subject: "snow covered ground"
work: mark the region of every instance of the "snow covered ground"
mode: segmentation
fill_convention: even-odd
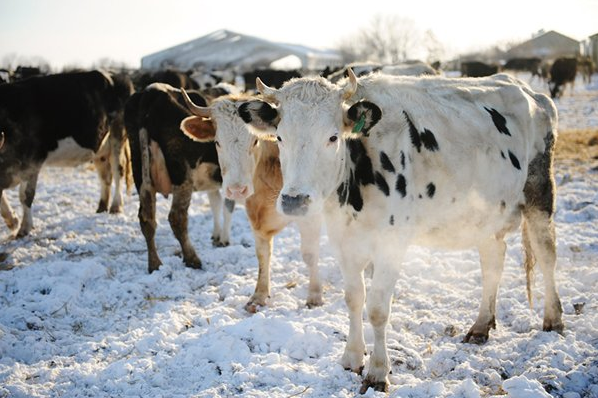
[[[100,191],[95,173],[89,166],[74,169],[47,168],[41,174],[33,210],[35,229],[26,239],[12,240],[5,224],[0,225],[0,251],[10,253],[2,262],[0,276],[0,397],[322,397],[354,397],[362,377],[344,370],[339,364],[348,331],[348,319],[343,296],[341,275],[323,234],[320,263],[325,305],[311,310],[304,307],[307,292],[307,270],[300,258],[298,233],[292,225],[276,237],[272,265],[272,296],[268,306],[252,316],[242,309],[254,290],[257,273],[253,237],[243,209],[238,205],[233,218],[232,246],[213,249],[210,240],[212,222],[206,195],[195,193],[190,211],[190,235],[204,263],[203,271],[183,267],[179,247],[166,220],[170,201],[159,196],[157,246],[164,264],[159,271],[148,276],[146,246],[137,221],[138,199],[135,194],[127,198],[123,215],[94,214]],[[533,309],[527,303],[519,235],[512,235],[497,303],[497,329],[492,331],[489,342],[481,346],[460,343],[477,314],[481,292],[479,259],[474,251],[442,252],[413,247],[408,253],[395,292],[388,338],[392,367],[390,397],[507,397],[519,398],[554,397],[573,398],[598,396],[598,160],[583,164],[556,164],[558,191],[556,218],[558,247],[557,283],[564,309],[565,334],[542,332],[543,284],[539,269],[536,274]],[[587,86],[578,81],[573,93],[557,101],[562,129],[598,128],[598,82]],[[14,208],[19,209],[17,192],[5,192]],[[366,321],[366,342],[371,350],[372,332]],[[386,396],[369,390],[366,397]]]

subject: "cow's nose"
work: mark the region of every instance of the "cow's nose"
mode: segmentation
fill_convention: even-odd
[[[304,216],[307,212],[310,201],[309,195],[299,195],[293,196],[282,194],[281,197],[281,204],[283,212],[288,215],[299,216]]]
[[[237,200],[245,199],[249,194],[249,189],[247,185],[237,185],[233,186],[230,186],[226,188],[226,197],[230,199]]]

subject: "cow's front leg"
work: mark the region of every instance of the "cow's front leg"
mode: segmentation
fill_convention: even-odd
[[[23,215],[20,227],[17,233],[17,239],[28,235],[33,227],[32,211],[31,209],[34,198],[35,197],[37,181],[39,172],[39,168],[32,171],[28,178],[21,182],[19,192],[19,198],[23,211]]]
[[[341,263],[341,269],[343,276],[345,296],[345,300],[349,314],[349,333],[347,339],[347,343],[341,361],[343,367],[356,373],[361,374],[364,366],[365,344],[363,329],[363,322],[362,318],[365,299],[365,285],[363,273],[364,266],[354,261],[348,261],[346,257]]]
[[[254,231],[255,246],[256,256],[258,260],[258,277],[254,293],[245,306],[245,310],[251,313],[255,313],[260,306],[265,306],[267,298],[270,296],[270,262],[272,253],[273,239],[273,234],[262,235],[259,231]]]
[[[213,230],[211,239],[214,246],[221,247],[228,246],[230,237],[229,236],[230,231],[225,231],[222,226],[221,220],[221,216],[223,204],[223,199],[221,195],[219,190],[207,191],[209,203],[211,208],[213,219]],[[232,210],[230,213],[232,214]],[[229,227],[230,229],[230,222]]]
[[[5,196],[3,194],[2,190],[0,190],[0,213],[6,224],[9,229],[12,230],[17,229],[19,221],[17,215],[13,210]]]
[[[191,201],[192,193],[192,186],[191,182],[185,182],[179,186],[173,186],[173,198],[171,207],[168,218],[174,234],[181,246],[183,254],[184,263],[190,268],[200,269],[202,265],[200,259],[196,253],[189,239],[188,230],[188,209]]]
[[[388,375],[390,371],[390,360],[387,352],[386,335],[386,330],[390,314],[392,299],[397,278],[397,272],[398,264],[394,264],[393,257],[385,259],[377,259],[374,265],[373,276],[370,289],[367,295],[367,314],[374,333],[374,344],[372,353],[370,359],[368,372],[361,386],[360,393],[364,394],[370,387],[377,391],[382,391],[386,392],[388,388]]]
[[[301,251],[302,257],[307,266],[309,273],[309,287],[306,305],[311,308],[323,305],[322,294],[322,286],[320,278],[318,265],[319,257],[319,242],[321,226],[321,217],[316,218],[311,218],[297,222],[301,237]]]
[[[504,265],[506,245],[502,238],[496,238],[492,237],[481,243],[478,247],[481,265],[482,279],[482,298],[478,317],[474,324],[466,335],[463,341],[467,343],[482,344],[488,340],[489,334],[489,330],[496,327],[495,318],[495,310],[498,288]]]

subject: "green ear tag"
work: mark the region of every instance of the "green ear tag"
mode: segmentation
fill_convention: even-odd
[[[352,130],[352,133],[360,133],[363,128],[365,124],[365,114],[366,113],[362,114],[359,120],[355,125]]]

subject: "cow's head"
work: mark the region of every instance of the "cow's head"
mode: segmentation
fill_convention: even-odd
[[[189,109],[193,115],[184,119],[181,123],[180,128],[187,136],[196,141],[203,142],[215,142],[218,154],[218,158],[223,179],[223,190],[227,198],[236,201],[242,201],[253,193],[252,179],[254,167],[253,149],[257,142],[257,138],[248,132],[248,128],[237,112],[238,103],[248,101],[248,97],[229,95],[215,99],[209,107],[202,107],[194,104],[185,91],[181,90]]]
[[[344,177],[346,157],[346,145],[345,140],[358,138],[367,133],[380,117],[380,109],[374,104],[363,100],[350,106],[344,102],[353,96],[357,89],[357,79],[350,69],[348,82],[338,85],[334,84],[321,77],[301,78],[289,80],[280,90],[270,88],[257,79],[258,90],[263,94],[265,101],[255,100],[244,103],[239,108],[239,113],[244,120],[252,126],[252,133],[263,139],[274,139],[278,142],[283,180],[283,187],[277,201],[277,211],[290,215],[301,216],[321,212],[325,201],[337,188]]]

